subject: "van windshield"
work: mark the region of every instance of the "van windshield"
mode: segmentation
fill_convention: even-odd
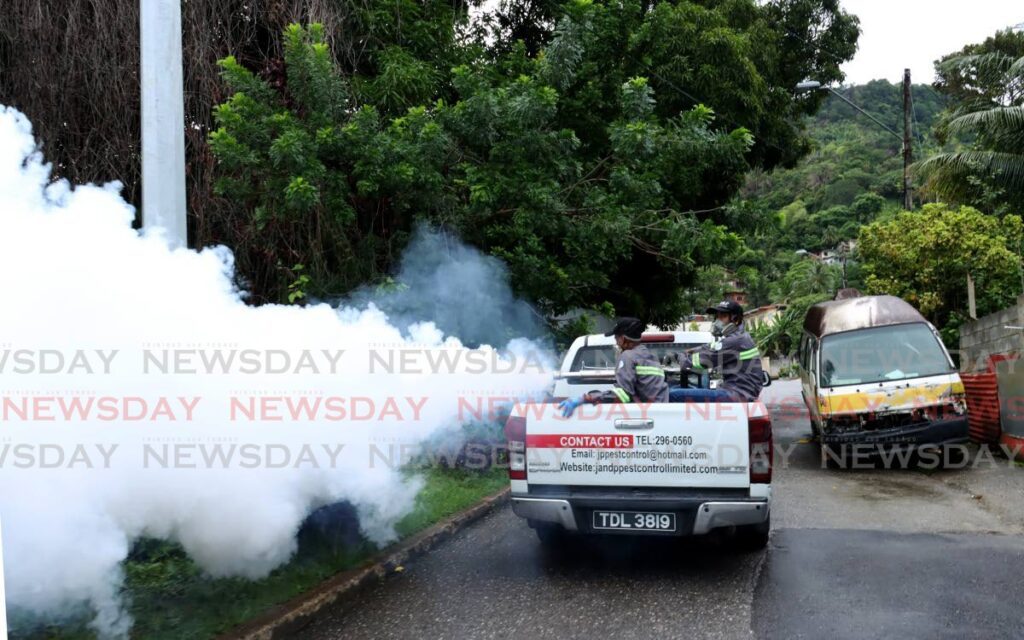
[[[821,363],[821,386],[826,387],[898,380],[945,374],[953,370],[951,365],[937,338],[928,325],[920,323],[869,328],[828,336],[822,340]]]

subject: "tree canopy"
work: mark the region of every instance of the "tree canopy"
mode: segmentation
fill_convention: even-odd
[[[1024,211],[1024,117],[1024,32],[1008,30],[999,32],[982,43],[969,46],[937,62],[937,87],[952,99],[951,107],[937,129],[941,139],[956,142],[954,149],[931,156],[918,167],[929,179],[929,189],[945,200],[977,206],[994,214]]]
[[[955,329],[967,315],[967,274],[975,280],[978,314],[982,315],[1008,307],[1022,290],[1021,251],[1022,232],[1021,217],[1007,214],[1002,220],[966,206],[956,207],[940,204],[927,204],[920,211],[899,213],[893,220],[873,223],[862,229],[858,245],[867,292],[899,295],[912,303],[937,326]]]
[[[839,79],[841,58],[852,56],[858,31],[856,20],[830,0],[791,0],[763,5],[752,0],[606,3],[578,0],[562,5],[506,2],[475,26],[465,15],[438,8],[444,20],[462,25],[447,31],[425,28],[391,36],[367,71],[354,72],[330,47],[331,34],[326,28],[291,26],[285,33],[284,59],[269,72],[231,57],[221,63],[232,96],[216,110],[218,129],[209,139],[219,166],[218,192],[233,204],[218,238],[236,249],[250,292],[265,300],[344,294],[358,285],[385,277],[414,225],[422,221],[457,231],[466,241],[508,262],[515,290],[550,317],[576,307],[607,307],[669,324],[689,310],[683,295],[701,267],[742,251],[742,239],[728,228],[734,221],[726,208],[751,166],[771,167],[795,161],[806,146],[800,115],[814,112],[818,101],[794,97],[789,87],[805,76]],[[440,36],[460,51],[437,60],[431,43]],[[523,16],[538,20],[524,32]]]

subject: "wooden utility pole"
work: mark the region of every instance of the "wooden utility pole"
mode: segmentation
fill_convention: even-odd
[[[913,201],[910,172],[910,166],[912,159],[911,116],[911,78],[910,69],[905,69],[903,80],[903,101],[904,119],[903,142],[903,174],[904,208],[908,210],[913,210]]]
[[[171,246],[187,246],[184,135],[185,126],[183,86],[181,0],[140,0],[141,70],[142,188],[142,220],[144,229],[163,228]]]

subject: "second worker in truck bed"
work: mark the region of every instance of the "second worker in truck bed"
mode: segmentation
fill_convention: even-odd
[[[717,389],[691,388],[671,389],[670,402],[753,402],[757,400],[762,389],[763,379],[759,350],[743,324],[743,308],[734,301],[722,301],[707,311],[716,317],[712,332],[716,339],[711,345],[702,347],[684,356],[681,362],[684,376],[687,371],[702,372],[718,370],[723,378]]]
[[[615,385],[612,390],[599,393],[591,392],[577,398],[566,399],[559,405],[564,417],[569,417],[581,403],[628,403],[632,402],[661,403],[668,402],[669,394],[664,372],[657,358],[641,343],[644,323],[637,318],[622,318],[606,336],[615,336],[617,346],[621,351],[616,364]]]

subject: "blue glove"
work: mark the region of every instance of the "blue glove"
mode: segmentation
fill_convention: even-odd
[[[579,398],[570,398],[562,401],[559,406],[562,412],[562,416],[566,418],[570,417],[578,406],[584,402],[583,396]]]

